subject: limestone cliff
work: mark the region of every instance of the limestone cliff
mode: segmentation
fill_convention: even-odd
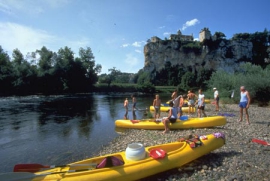
[[[178,65],[191,68],[193,72],[200,68],[211,69],[216,70],[220,68],[228,70],[232,70],[236,65],[239,60],[245,60],[252,59],[252,52],[253,44],[250,42],[245,40],[233,41],[225,40],[221,40],[215,48],[210,48],[207,46],[202,46],[200,53],[190,52],[184,52],[181,48],[181,41],[163,40],[159,40],[161,41],[147,43],[144,48],[145,61],[144,70],[152,72],[159,71],[164,67],[166,61],[170,61],[172,66],[174,65]]]

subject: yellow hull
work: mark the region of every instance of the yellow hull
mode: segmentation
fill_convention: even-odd
[[[175,123],[170,123],[169,126],[170,129],[181,129],[200,128],[204,128],[208,127],[221,126],[226,124],[226,118],[222,116],[212,116],[214,117],[196,118],[190,118],[186,121],[182,121],[178,119]],[[148,119],[144,120],[116,120],[114,124],[118,127],[124,128],[143,129],[164,129],[164,124],[161,122],[157,122],[153,119]]]
[[[137,161],[132,161],[126,160],[125,152],[121,152],[113,154],[92,158],[76,162],[70,164],[97,164],[101,162],[105,157],[110,156],[114,156],[123,161],[124,165],[119,166],[115,166],[107,168],[102,168],[96,169],[93,167],[84,167],[80,166],[71,168],[77,170],[81,169],[92,168],[92,170],[70,173],[64,172],[70,170],[70,167],[66,167],[56,168],[40,172],[36,172],[35,174],[29,173],[20,173],[18,172],[10,173],[10,177],[8,177],[9,173],[0,174],[0,180],[7,180],[7,179],[19,180],[44,181],[100,181],[98,180],[107,181],[122,181],[137,180],[143,178],[174,168],[179,167],[208,153],[223,146],[225,143],[225,139],[221,138],[217,138],[212,134],[207,136],[207,140],[202,140],[202,146],[191,148],[187,142],[176,142],[165,144],[148,147],[145,148],[146,153],[146,157],[144,159]],[[149,156],[150,150],[159,148],[166,152],[166,157],[158,159],[154,159]],[[42,176],[37,176],[40,174],[45,174]],[[58,172],[62,172],[64,173],[57,173]]]
[[[161,106],[160,109],[161,112],[168,112],[170,108],[171,107],[165,106]],[[182,112],[188,113],[188,111],[189,107],[182,107]],[[195,107],[191,107],[191,113],[192,113],[196,112],[196,108]],[[155,111],[154,106],[150,106],[150,111]]]
[[[207,104],[211,103],[211,100],[210,99],[206,99],[203,101]],[[184,104],[185,102],[187,105],[188,101],[189,100],[184,100]],[[170,101],[167,101],[166,104],[169,104]]]

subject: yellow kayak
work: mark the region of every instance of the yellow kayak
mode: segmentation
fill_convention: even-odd
[[[207,104],[211,103],[211,100],[210,99],[206,99],[203,101]],[[184,103],[187,104],[188,102],[188,100],[184,100]],[[170,101],[167,101],[166,104],[169,104]]]
[[[169,106],[161,106],[160,109],[161,112],[168,112],[170,108]],[[188,113],[188,111],[189,107],[182,107],[182,112]],[[195,107],[191,107],[191,113],[192,113],[196,112],[196,108]],[[150,106],[150,111],[155,111],[155,110],[154,106]]]
[[[125,151],[107,155],[88,159],[72,163],[70,164],[79,165],[97,165],[104,161],[105,158],[112,157],[122,163],[122,165],[98,168],[98,169],[94,166],[61,167],[56,168],[34,173],[20,172],[4,173],[0,174],[0,180],[4,180],[45,181],[98,181],[100,180],[105,181],[123,181],[136,180],[150,176],[167,170],[179,167],[196,159],[212,151],[221,147],[225,144],[225,137],[221,132],[208,135],[202,136],[187,140],[181,138],[179,141],[160,145],[152,146],[144,148],[145,152],[145,156],[141,160],[133,161],[126,159],[126,153]],[[74,170],[74,172],[70,172],[70,170]]]
[[[183,121],[178,119],[175,123],[170,123],[169,126],[170,129],[181,129],[200,128],[213,127],[217,126],[221,126],[226,124],[226,118],[222,116],[212,116],[214,117],[194,118],[188,118],[188,120]],[[147,119],[145,120],[116,120],[115,122],[115,126],[118,127],[124,128],[143,129],[164,129],[164,125],[161,121],[160,119]]]

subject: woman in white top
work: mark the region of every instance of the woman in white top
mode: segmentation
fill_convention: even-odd
[[[202,115],[201,113],[203,113],[204,117],[208,117],[207,116],[204,110],[205,109],[204,94],[202,94],[202,90],[200,88],[199,90],[198,93],[199,91],[198,100],[198,115],[199,119]]]
[[[241,96],[239,105],[240,109],[240,117],[238,121],[239,122],[241,122],[243,117],[243,110],[245,111],[247,124],[249,125],[250,124],[248,110],[250,103],[250,96],[248,91],[244,89],[246,88],[243,86],[241,86],[240,89],[240,96]]]

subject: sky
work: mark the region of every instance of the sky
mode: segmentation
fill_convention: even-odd
[[[204,0],[206,1],[198,0],[0,0],[0,46],[11,56],[14,49],[18,48],[25,56],[29,53],[41,49],[44,45],[50,50],[56,52],[61,48],[68,47],[74,52],[75,57],[78,56],[79,47],[85,48],[90,47],[95,57],[95,62],[102,65],[102,73],[108,73],[108,70],[114,67],[122,72],[136,73],[144,67],[144,47],[148,39],[154,36],[157,36],[162,39],[176,33],[179,29],[185,35],[189,35],[193,34],[195,40],[198,40],[200,31],[205,27],[209,28],[212,34],[216,32],[221,32],[225,34],[227,39],[231,38],[235,33],[250,33],[261,32],[265,29],[270,30],[270,0]]]

